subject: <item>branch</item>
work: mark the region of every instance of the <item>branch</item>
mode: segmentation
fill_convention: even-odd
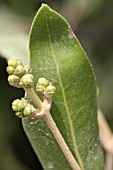
[[[105,150],[113,155],[113,135],[111,130],[105,118],[104,117],[104,116],[100,110],[98,112],[98,121],[100,133],[100,139],[103,146]]]
[[[31,98],[36,106],[41,110],[43,106],[43,104],[41,100],[39,98],[35,92],[32,88],[24,88],[23,86],[23,88],[28,94]]]
[[[72,154],[70,150],[69,149],[69,148],[64,140],[64,139],[61,134],[54,121],[50,113],[49,112],[44,115],[44,119],[48,125],[55,138],[59,145],[61,149],[69,163],[73,170],[81,170],[78,164]]]
[[[42,103],[36,94],[33,90],[33,89],[24,88],[28,93],[36,105],[41,108],[41,110],[37,109],[34,111],[32,117],[35,118],[44,118],[44,119],[49,127],[51,131],[59,145],[66,158],[70,165],[73,170],[81,170],[81,169],[75,159],[66,143],[55,123],[50,113],[51,106],[52,100],[53,99],[50,99],[44,98],[44,102]]]

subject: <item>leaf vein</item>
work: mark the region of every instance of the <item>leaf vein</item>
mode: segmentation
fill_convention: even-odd
[[[59,82],[62,92],[64,103],[68,117],[70,127],[71,131],[72,138],[74,146],[74,151],[78,160],[79,163],[82,170],[84,170],[82,159],[81,160],[80,154],[78,150],[76,139],[74,132],[74,130],[71,118],[69,109],[67,103],[66,97],[63,85],[61,77],[59,70],[59,69],[56,58],[53,48],[51,38],[50,31],[48,23],[48,19],[45,11],[46,24],[48,35],[49,40],[50,44],[50,48],[51,48],[52,55],[56,68],[58,76]]]
[[[92,91],[91,91],[87,98],[85,102],[78,112],[77,111],[77,115],[84,109],[88,102],[92,93]],[[76,118],[73,118],[72,121],[73,122]]]
[[[82,75],[83,70],[77,75],[76,79],[75,79],[67,85],[64,89],[64,90],[68,90],[68,88],[70,88],[72,84],[78,81],[80,77],[81,73]]]

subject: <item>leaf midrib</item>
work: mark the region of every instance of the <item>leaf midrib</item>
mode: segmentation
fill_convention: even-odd
[[[64,103],[68,117],[69,123],[70,126],[72,139],[74,147],[74,151],[77,158],[80,166],[82,170],[84,170],[83,163],[82,158],[81,160],[80,154],[78,150],[76,139],[76,137],[74,131],[73,124],[70,116],[70,112],[68,107],[65,93],[61,77],[59,70],[59,69],[55,55],[53,48],[51,39],[50,30],[49,28],[47,16],[45,10],[44,12],[46,21],[46,25],[48,34],[49,41],[52,54],[53,59],[55,64],[58,76],[59,82],[61,88],[62,94],[64,101]]]

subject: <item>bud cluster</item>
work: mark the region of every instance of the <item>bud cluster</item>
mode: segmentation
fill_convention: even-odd
[[[47,98],[51,98],[54,94],[56,90],[56,88],[51,84],[53,83],[49,82],[46,78],[39,78],[36,88],[36,91],[41,93]]]
[[[27,117],[31,116],[34,110],[34,108],[30,103],[29,105],[28,101],[23,98],[20,99],[22,100],[18,99],[17,99],[12,102],[12,108],[14,112],[15,110],[15,114],[16,116],[21,118],[22,117]]]
[[[32,70],[28,65],[23,65],[23,64],[20,60],[14,59],[10,59],[8,62],[7,73],[8,71],[9,77],[8,75],[8,80],[9,84],[13,86],[20,87],[22,87],[20,86],[28,88],[32,87],[34,78],[33,78],[32,74],[29,74],[33,71]]]

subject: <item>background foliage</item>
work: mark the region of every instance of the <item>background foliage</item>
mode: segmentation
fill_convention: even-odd
[[[93,2],[89,0],[48,0],[44,1],[38,0],[21,0],[17,1],[13,0],[1,0],[0,3],[0,84],[1,88],[0,93],[0,128],[0,169],[3,170],[13,169],[20,170],[42,169],[40,163],[37,163],[37,159],[23,131],[20,121],[14,115],[10,108],[11,102],[14,99],[18,97],[23,96],[23,91],[19,89],[19,90],[9,86],[7,82],[7,74],[5,71],[5,67],[7,66],[6,61],[3,57],[12,57],[16,55],[17,58],[24,58],[24,62],[26,63],[28,54],[27,47],[27,41],[28,35],[33,18],[35,15],[42,2],[46,2],[52,8],[61,14],[67,19],[88,55],[91,61],[96,75],[97,81],[98,86],[100,91],[99,100],[99,104],[105,115],[112,129],[113,129],[113,114],[112,116],[113,108],[113,93],[112,89],[113,85],[113,78],[112,74],[113,70],[113,47],[112,49],[113,41],[113,9],[113,0],[96,0]]]

